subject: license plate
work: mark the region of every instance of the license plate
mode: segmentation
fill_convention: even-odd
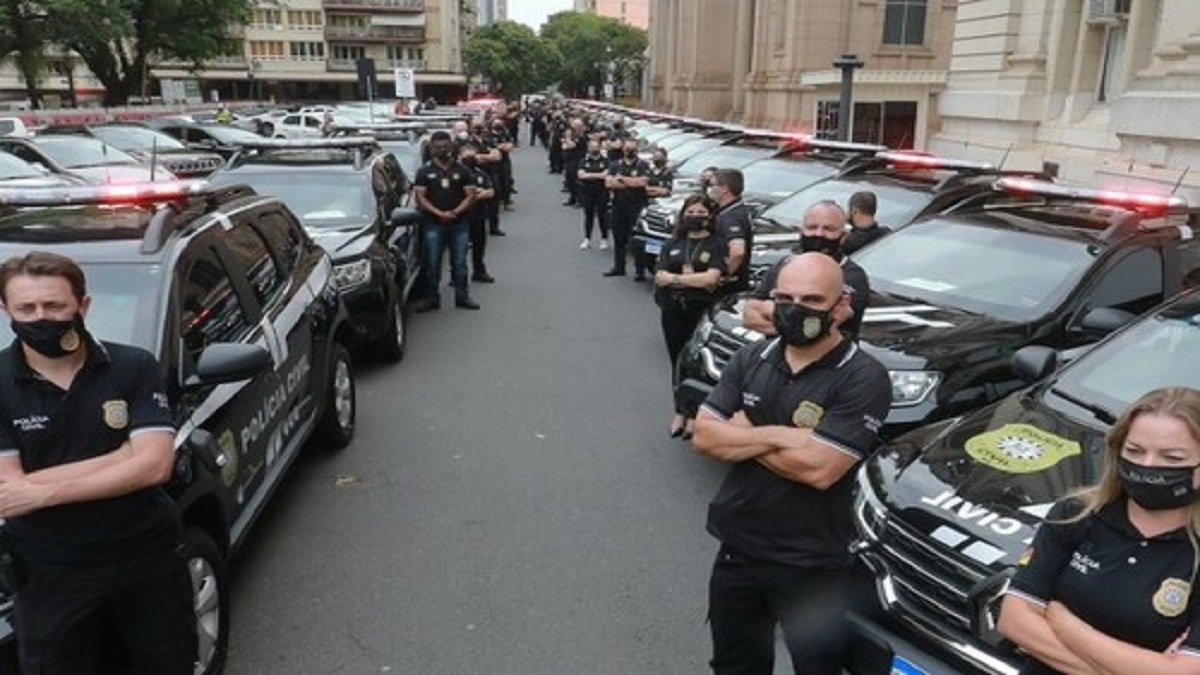
[[[661,252],[662,246],[662,242],[648,240],[644,242],[644,252],[649,255],[657,255]]]
[[[890,672],[893,675],[925,675],[925,672],[914,664],[899,656],[894,656]]]

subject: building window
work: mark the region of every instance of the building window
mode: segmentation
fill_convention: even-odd
[[[290,56],[292,60],[303,61],[321,61],[325,59],[325,45],[321,42],[289,42]]]
[[[277,29],[282,27],[282,11],[274,9],[255,9],[252,20],[252,27],[258,29]]]
[[[337,60],[358,60],[366,57],[365,47],[358,45],[330,45],[330,52],[331,58]]]
[[[883,43],[891,45],[923,45],[925,40],[925,28],[927,9],[927,0],[887,0],[884,23]]]
[[[356,28],[367,28],[370,23],[370,17],[362,15],[343,15],[335,14],[328,17],[328,24],[335,27]]]
[[[265,59],[281,59],[285,57],[285,51],[284,42],[280,41],[250,41],[250,54],[252,58]]]
[[[817,105],[817,112],[814,133],[818,138],[827,139],[836,139],[838,128],[838,116],[839,102],[835,100],[828,100],[824,101],[819,101]]]
[[[879,144],[896,149],[909,149],[914,148],[918,108],[916,101],[887,101],[883,102],[867,102],[855,103],[852,124],[851,139],[855,142]]]
[[[292,29],[301,30],[319,30],[323,27],[322,15],[321,11],[307,10],[288,10],[288,24]]]
[[[392,45],[387,46],[387,57],[390,62],[412,64],[418,66],[424,61],[424,49],[421,47],[407,47]]]

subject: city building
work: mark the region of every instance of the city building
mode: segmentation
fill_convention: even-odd
[[[507,19],[507,10],[508,0],[478,0],[479,12],[479,25],[489,25],[493,23]]]
[[[462,65],[462,43],[482,18],[478,0],[256,0],[247,25],[231,27],[229,54],[206,61],[197,71],[188,62],[162,61],[151,64],[147,96],[160,95],[160,81],[187,83],[186,90],[207,100],[345,100],[361,98],[358,84],[360,64],[370,59],[375,67],[375,94],[382,99],[394,99],[395,68],[412,69],[418,97],[450,101],[463,99],[467,87]],[[84,101],[98,98],[104,92],[78,56],[67,54],[49,59],[43,88],[50,102],[69,100],[71,88]],[[0,63],[0,95],[9,99],[24,99],[24,82],[10,60]],[[488,11],[501,18],[506,10],[506,0],[489,0]]]
[[[806,2],[799,0],[652,0],[650,7],[648,106],[656,109],[759,126],[833,135],[836,131],[842,74],[832,63],[846,53],[855,55],[864,65],[854,72],[853,103],[849,132],[854,141],[883,142],[895,147],[923,147],[939,125],[937,98],[946,84],[958,2],[947,0],[859,0],[844,3]]]
[[[932,150],[997,162],[1014,169],[1049,169],[1063,179],[1101,186],[1168,193],[1178,184],[1193,204],[1200,202],[1200,170],[1200,138],[1194,125],[1200,117],[1200,4],[1192,0],[1063,0],[1038,4],[1016,0],[960,0],[947,84],[940,101],[942,128],[929,143]]]
[[[575,0],[574,7],[575,11],[594,13],[601,16],[612,18],[627,24],[646,30],[649,28],[650,0]]]

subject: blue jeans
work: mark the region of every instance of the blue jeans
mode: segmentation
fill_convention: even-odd
[[[429,299],[435,303],[440,301],[440,283],[443,254],[444,250],[450,248],[451,281],[456,293],[456,300],[465,300],[468,296],[467,254],[469,241],[469,219],[461,218],[451,223],[446,223],[433,219],[426,222],[424,226],[423,244],[425,284]]]

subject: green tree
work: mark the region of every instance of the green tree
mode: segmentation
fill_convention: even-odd
[[[13,58],[24,80],[28,99],[34,108],[40,108],[42,104],[40,86],[43,75],[44,60],[43,55],[45,28],[45,15],[36,5],[22,0],[0,0],[0,60],[9,57]]]
[[[500,21],[481,28],[467,41],[463,52],[466,69],[469,74],[482,76],[491,83],[495,92],[507,98],[514,98],[544,89],[555,81],[562,58],[557,48],[550,42],[541,38],[528,27],[514,21]]]
[[[51,38],[75,50],[106,89],[105,104],[112,105],[124,103],[132,96],[143,93],[151,62],[158,58],[188,60],[198,67],[204,60],[220,55],[227,48],[228,26],[243,23],[249,18],[251,0],[42,0]]]
[[[592,86],[598,93],[606,81],[608,68],[612,68],[614,81],[627,81],[639,78],[644,65],[644,55],[648,42],[644,31],[610,18],[582,12],[567,11],[553,14],[542,27],[541,36],[557,45],[564,57],[559,80],[560,88],[571,95],[585,95]]]

